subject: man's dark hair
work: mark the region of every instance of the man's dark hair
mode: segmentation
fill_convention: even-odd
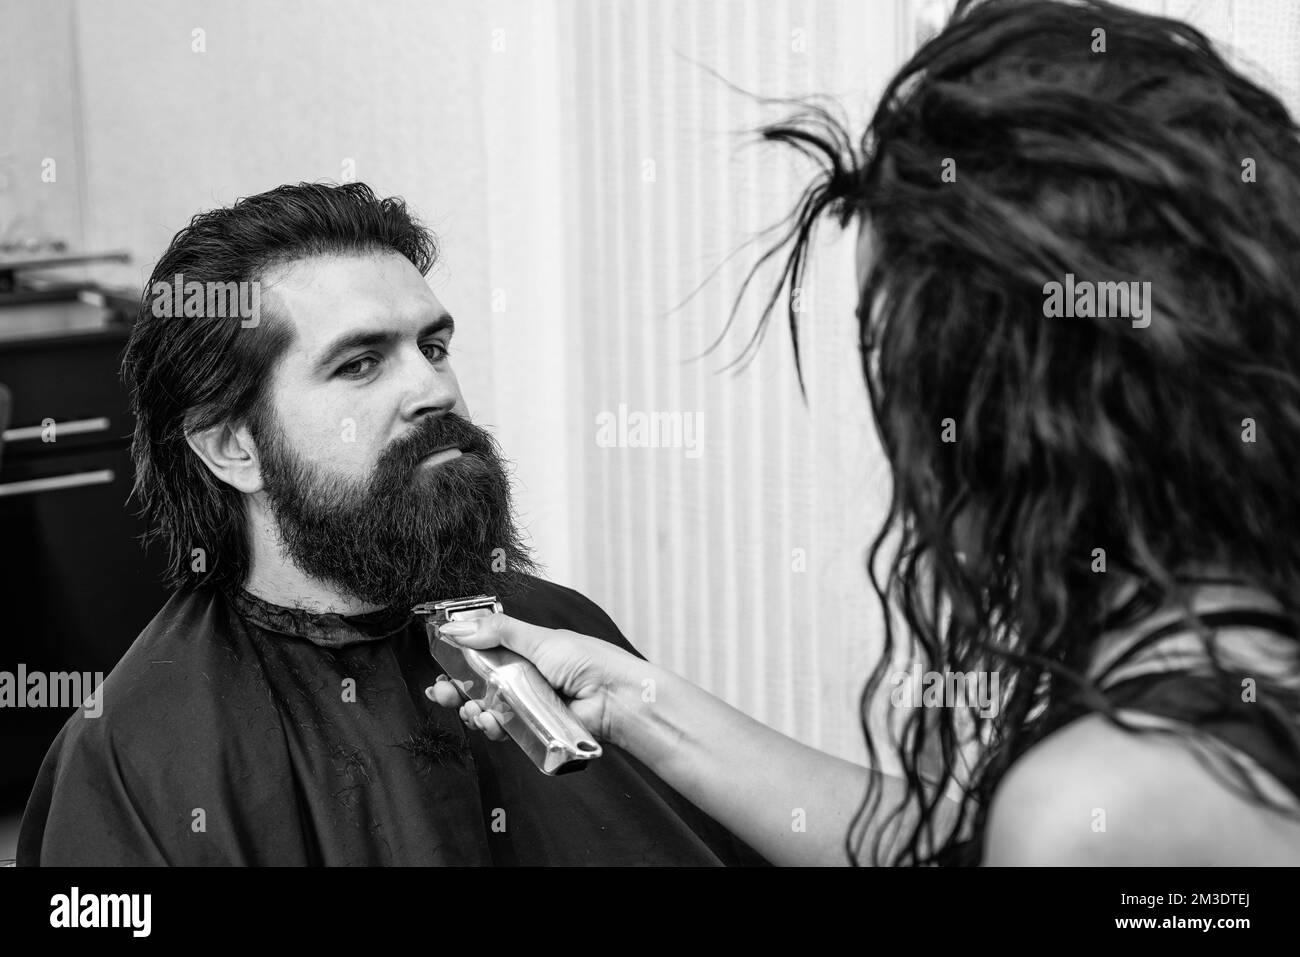
[[[1130,574],[1153,604],[1177,603],[1213,665],[1211,703],[1260,727],[1290,763],[1300,759],[1294,723],[1300,706],[1284,682],[1219,668],[1210,628],[1191,611],[1192,569],[1223,568],[1275,598],[1293,636],[1300,610],[1300,168],[1296,125],[1281,101],[1231,68],[1201,33],[1184,23],[1098,2],[962,1],[950,22],[894,76],[860,144],[837,115],[816,101],[763,134],[812,158],[821,168],[762,263],[790,250],[750,346],[759,338],[782,292],[799,287],[816,222],[824,215],[868,226],[876,247],[858,301],[862,368],[894,483],[889,514],[867,564],[884,611],[885,649],[862,697],[863,724],[872,766],[880,766],[871,728],[872,704],[903,649],[942,675],[997,670],[1003,691],[993,718],[970,708],[914,708],[896,741],[914,822],[894,858],[895,863],[979,863],[992,794],[1013,763],[1053,731],[1090,710],[1132,733],[1107,691],[1085,674],[1101,633],[1117,625],[1094,549],[1104,549],[1110,571]],[[1069,273],[1086,280],[1151,282],[1154,310],[1146,329],[1117,318],[1045,318],[1044,287]],[[854,861],[883,797],[876,780],[847,843]],[[956,782],[962,791],[956,828],[936,833],[939,794]],[[1266,800],[1239,763],[1223,780],[1252,801]],[[1243,678],[1258,678],[1258,703],[1240,708]],[[962,750],[979,733],[973,768],[961,773]],[[1259,433],[1243,442],[1243,419],[1253,417]],[[882,574],[877,563],[888,543],[894,557]],[[936,753],[939,767],[928,782],[927,758]],[[787,318],[798,342],[794,296]],[[1294,661],[1275,662],[1294,680]],[[951,418],[957,441],[942,434]]]
[[[186,443],[186,434],[226,422],[248,422],[256,433],[270,421],[267,387],[275,367],[293,340],[292,323],[264,309],[257,324],[245,326],[238,317],[157,317],[153,308],[155,282],[171,286],[178,273],[185,283],[259,283],[275,267],[313,256],[397,252],[426,274],[438,258],[435,238],[409,212],[401,198],[379,199],[365,183],[337,185],[299,183],[241,199],[229,207],[197,214],[173,239],[152,273],[125,351],[121,370],[136,421],[132,447],[135,469],[134,491],[148,524],[146,542],[161,541],[167,553],[166,583],[175,587],[239,586],[246,577],[250,558],[241,493],[215,477]],[[203,549],[202,570],[194,570],[194,549]]]

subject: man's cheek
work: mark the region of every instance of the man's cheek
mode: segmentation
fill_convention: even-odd
[[[362,420],[352,415],[343,415],[338,418],[336,427],[323,429],[307,441],[303,455],[317,464],[337,470],[344,470],[349,474],[363,474],[377,459],[381,450],[375,447],[373,432]]]

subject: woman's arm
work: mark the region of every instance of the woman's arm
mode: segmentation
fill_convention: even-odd
[[[864,797],[872,773],[880,777],[885,791],[881,807],[890,808],[902,798],[902,781],[808,747],[759,722],[674,673],[657,668],[654,700],[646,702],[624,688],[613,697],[621,714],[615,724],[620,733],[615,742],[645,762],[672,787],[777,865],[847,865],[845,841],[853,815]]]
[[[883,782],[883,797],[868,836],[868,848],[877,828],[905,793],[902,780],[840,759],[804,745],[756,721],[678,675],[629,654],[605,642],[571,632],[547,629],[498,615],[472,622],[458,622],[443,631],[464,645],[480,648],[501,644],[532,660],[543,674],[570,701],[574,713],[594,734],[634,754],[665,782],[776,865],[846,865],[845,837],[873,773]],[[463,706],[461,715],[496,741],[506,736],[499,723],[474,701]],[[461,704],[454,691],[444,684],[435,699],[448,706]]]

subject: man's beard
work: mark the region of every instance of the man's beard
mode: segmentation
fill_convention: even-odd
[[[253,431],[262,455],[262,478],[286,556],[304,572],[354,598],[385,608],[408,607],[421,602],[486,593],[509,595],[535,567],[511,513],[509,482],[497,442],[490,434],[454,413],[424,419],[412,432],[383,450],[369,480],[355,481],[328,474],[291,450],[277,421]],[[450,445],[462,449],[461,456],[431,468],[420,463],[436,450]]]

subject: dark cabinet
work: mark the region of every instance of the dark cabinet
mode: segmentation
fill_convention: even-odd
[[[167,590],[161,585],[162,557],[157,551],[146,552],[140,540],[145,528],[129,498],[134,474],[129,452],[132,423],[117,372],[128,332],[123,326],[93,332],[0,343],[0,379],[13,393],[13,406],[0,468],[0,672],[108,672],[166,600]],[[22,807],[47,748],[74,708],[0,707],[0,735],[5,759],[0,763],[0,805],[11,811]],[[54,442],[41,441],[47,422],[54,421]]]

